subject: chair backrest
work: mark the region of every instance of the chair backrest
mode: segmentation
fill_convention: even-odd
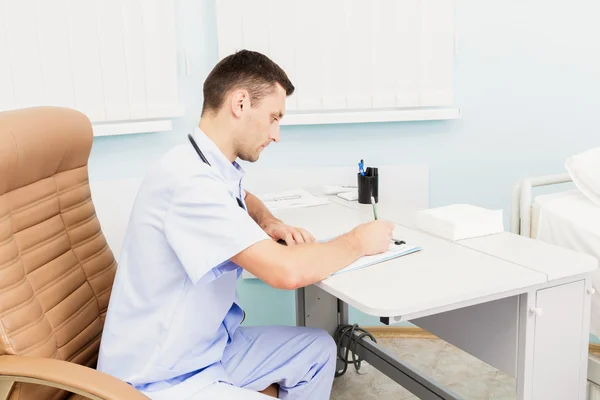
[[[93,139],[91,123],[83,114],[70,109],[51,107],[38,107],[0,113],[0,354],[54,358],[89,366],[95,367],[106,312],[116,269],[115,259],[102,233],[91,198],[87,166]],[[30,384],[18,384],[11,392],[10,400],[53,400],[65,398],[68,394],[59,390]]]

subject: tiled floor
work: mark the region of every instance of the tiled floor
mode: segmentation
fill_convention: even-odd
[[[504,374],[464,352],[452,346],[441,340],[423,339],[397,339],[379,338],[378,342],[398,358],[420,372],[432,378],[454,393],[466,400],[511,400],[516,398],[515,379]],[[353,366],[349,365],[347,373],[334,381],[331,400],[378,400],[393,399],[414,400],[418,399],[393,381],[369,365],[363,363],[358,375]]]

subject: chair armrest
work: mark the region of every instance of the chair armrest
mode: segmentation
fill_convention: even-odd
[[[112,376],[84,366],[56,359],[4,355],[0,357],[0,383],[8,381],[30,383],[54,387],[78,394],[93,400],[148,400],[150,399],[130,385]]]

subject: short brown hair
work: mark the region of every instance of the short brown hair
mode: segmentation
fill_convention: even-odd
[[[212,70],[205,81],[203,88],[204,100],[202,114],[209,110],[216,111],[220,109],[223,104],[226,95],[235,88],[242,88],[247,90],[250,96],[251,105],[255,106],[266,95],[272,92],[276,83],[282,86],[288,96],[294,92],[295,88],[281,67],[266,56],[255,51],[241,50],[222,59]]]

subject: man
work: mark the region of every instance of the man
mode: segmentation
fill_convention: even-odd
[[[360,225],[350,232],[326,243],[317,243],[308,231],[287,225],[273,216],[259,199],[242,188],[243,171],[235,160],[257,161],[263,149],[280,138],[279,120],[284,117],[286,96],[293,94],[294,87],[282,69],[264,55],[249,51],[240,51],[220,61],[206,79],[201,120],[189,143],[173,148],[144,179],[133,208],[112,293],[101,345],[98,368],[131,384],[154,400],[226,398],[228,392],[247,389],[250,397],[263,397],[259,391],[284,399],[329,399],[336,363],[336,349],[333,339],[324,331],[300,327],[239,327],[244,316],[236,298],[236,282],[243,268],[273,287],[291,290],[318,282],[362,256],[383,252],[389,247],[393,225],[382,220]],[[282,238],[288,246],[277,243]]]

